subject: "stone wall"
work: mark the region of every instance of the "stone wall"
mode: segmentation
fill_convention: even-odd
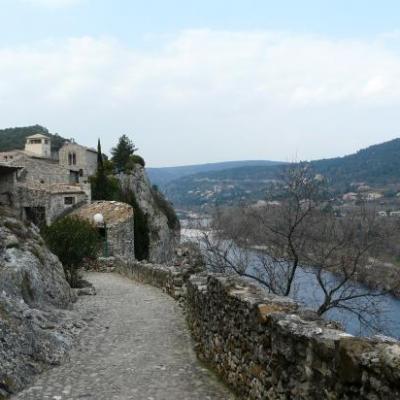
[[[180,300],[186,298],[186,292],[187,282],[190,276],[196,271],[188,267],[171,267],[163,265],[151,264],[144,262],[134,262],[126,264],[121,262],[118,265],[118,272],[125,276],[126,276],[139,282],[152,285],[161,289],[175,299]],[[115,266],[114,260],[110,266]],[[108,259],[103,259],[106,264]]]
[[[12,162],[8,163],[12,165],[25,168],[18,173],[18,181],[29,186],[36,186],[41,184],[70,183],[70,174],[68,169],[59,165],[57,161],[46,159],[42,159],[34,157],[29,157],[22,152],[18,152],[18,155],[15,156]]]
[[[400,398],[400,343],[387,338],[356,338],[338,329],[336,324],[319,319],[314,313],[303,310],[294,302],[288,298],[270,295],[246,281],[232,276],[196,273],[185,267],[172,267],[138,263],[120,267],[120,272],[132,278],[161,288],[175,298],[185,300],[187,319],[195,342],[198,356],[220,375],[238,394],[240,399],[256,399],[303,400],[307,399],[348,400],[387,400]]]
[[[54,193],[44,189],[40,190],[41,189],[28,188],[22,185],[17,185],[14,195],[14,202],[13,207],[19,211],[19,216],[22,220],[27,218],[26,213],[26,208],[37,208],[43,207],[45,210],[44,218],[47,225],[49,225],[59,217],[66,214],[69,210],[74,208],[77,205],[87,203],[88,199],[87,194],[78,188],[76,192]],[[67,197],[72,197],[74,200],[72,204],[66,204],[65,199]]]
[[[13,193],[16,182],[16,171],[13,170],[11,171],[4,170],[0,172],[0,205],[11,205],[13,200]]]
[[[134,220],[132,216],[126,220],[114,225],[110,225],[107,231],[108,236],[107,241],[109,244],[109,250],[111,255],[118,256],[128,260],[135,258],[134,237]]]
[[[66,168],[83,171],[83,176],[87,181],[87,177],[91,176],[95,174],[97,169],[97,152],[84,146],[82,146],[76,143],[65,143],[59,151],[59,163]],[[69,154],[75,154],[75,164],[70,163]]]
[[[77,206],[88,203],[88,197],[86,192],[78,191],[75,193],[68,192],[64,193],[50,193],[48,206],[46,209],[46,223],[49,225],[57,219],[66,214]],[[73,204],[66,204],[65,198],[70,198],[73,197]]]

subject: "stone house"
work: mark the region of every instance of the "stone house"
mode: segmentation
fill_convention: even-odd
[[[87,183],[88,178],[96,173],[97,167],[97,151],[80,145],[73,142],[66,142],[59,151],[59,164],[64,167],[70,169],[71,178],[75,179],[76,184],[84,180]]]
[[[40,134],[27,137],[24,150],[16,150],[0,153],[0,164],[3,168],[3,176],[0,180],[0,193],[7,192],[7,199],[3,194],[0,202],[5,202],[8,198],[8,204],[19,211],[21,217],[30,219],[36,223],[45,223],[49,224],[72,208],[91,201],[91,191],[88,177],[96,172],[97,162],[97,154],[95,150],[69,142],[64,145],[57,155],[51,152],[51,138]],[[13,177],[11,183],[10,173]]]
[[[97,228],[107,243],[108,255],[122,258],[126,260],[132,260],[135,258],[134,251],[134,226],[133,209],[129,204],[113,201],[97,201],[87,204],[71,212],[71,214],[87,220],[93,223]],[[100,223],[97,217],[100,213],[102,221]]]
[[[0,205],[11,206],[13,201],[13,195],[17,181],[17,173],[20,168],[12,166],[4,165],[0,164]]]
[[[38,225],[44,224],[48,225],[57,219],[67,214],[75,208],[87,203],[88,199],[86,194],[79,186],[64,184],[54,184],[50,185],[45,185],[35,188],[33,187],[19,186],[15,194],[14,207],[20,210],[20,216],[24,219],[28,219]]]

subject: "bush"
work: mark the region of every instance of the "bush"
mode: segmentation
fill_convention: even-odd
[[[72,287],[77,287],[79,279],[78,269],[81,264],[83,259],[87,257],[95,257],[100,249],[101,243],[101,239],[95,227],[89,222],[74,216],[69,216],[55,222],[50,226],[43,229],[43,235],[51,251],[58,256],[63,266],[67,280]]]
[[[91,186],[92,194],[92,200],[106,200],[110,201],[115,199],[118,195],[119,189],[119,184],[118,179],[105,173],[105,170],[99,169],[97,172],[97,174],[89,178]]]
[[[141,167],[145,167],[145,162],[143,158],[141,156],[137,155],[131,155],[129,158],[129,159],[125,166],[125,171],[128,172],[132,171],[137,164],[143,166]]]

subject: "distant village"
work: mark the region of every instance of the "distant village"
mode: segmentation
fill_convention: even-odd
[[[265,187],[256,179],[247,179],[246,181],[213,179],[202,177],[191,182],[192,186],[188,187],[187,191],[176,191],[182,197],[177,197],[177,201],[180,213],[184,213],[182,218],[185,218],[193,212],[202,214],[216,205],[234,206],[240,204],[247,204],[256,207],[264,206],[267,204],[274,206],[279,206],[280,202],[275,200],[271,201],[264,200],[267,196]],[[400,217],[400,193],[398,185],[388,185],[380,187],[373,187],[364,182],[355,182],[349,185],[348,191],[335,194],[331,201],[338,213],[344,215],[349,211],[362,204],[374,211],[381,217]],[[264,185],[274,184],[275,180],[263,181]],[[315,179],[324,179],[323,175],[317,174]]]

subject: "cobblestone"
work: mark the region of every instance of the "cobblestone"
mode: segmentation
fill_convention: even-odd
[[[228,390],[206,369],[197,360],[182,311],[176,302],[156,288],[136,283],[115,274],[90,273],[85,277],[96,286],[97,296],[81,297],[76,305],[76,309],[88,323],[88,327],[83,330],[68,362],[61,366],[50,370],[39,376],[33,385],[11,399],[15,400],[73,400],[77,399],[114,400],[229,400],[235,399]]]

